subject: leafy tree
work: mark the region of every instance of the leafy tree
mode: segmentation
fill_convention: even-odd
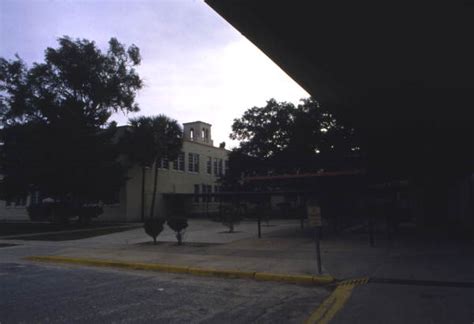
[[[168,226],[176,233],[176,237],[178,241],[178,245],[182,245],[183,237],[185,229],[188,227],[188,223],[186,218],[171,218],[167,220],[167,222]]]
[[[106,201],[112,199],[124,179],[123,167],[117,161],[118,153],[113,140],[117,125],[108,121],[113,111],[134,112],[140,110],[135,101],[135,94],[143,85],[134,67],[140,64],[140,50],[134,45],[127,48],[114,38],[110,39],[107,52],[102,52],[95,43],[84,39],[74,39],[66,36],[58,39],[59,48],[46,48],[44,63],[34,63],[30,69],[18,56],[13,60],[0,59],[0,126],[4,139],[2,166],[5,176],[6,195],[10,197],[35,190],[58,201],[71,201],[81,204],[98,200]]]
[[[229,229],[228,233],[234,233],[235,226],[239,224],[243,217],[243,206],[236,201],[232,201],[220,206],[220,220],[224,226],[225,226]]]
[[[254,107],[246,111],[242,117],[233,121],[231,138],[240,141],[239,148],[230,155],[230,167],[239,165],[241,169],[248,167],[245,171],[249,171],[259,173],[263,171],[286,172],[313,171],[320,169],[339,169],[349,167],[354,167],[354,159],[357,155],[360,148],[354,129],[340,123],[329,110],[321,106],[313,98],[303,99],[298,106],[285,102],[278,102],[271,98],[264,107]],[[253,163],[247,163],[250,158]]]
[[[240,182],[243,174],[245,174],[262,171],[262,166],[265,166],[264,159],[260,159],[249,155],[244,153],[241,148],[237,148],[230,151],[228,158],[229,163],[229,167],[224,176],[218,179],[223,191],[240,191],[246,189],[243,183]]]
[[[144,228],[146,233],[153,238],[154,245],[156,245],[157,241],[157,236],[163,231],[164,227],[165,219],[161,218],[148,218],[144,223]]]

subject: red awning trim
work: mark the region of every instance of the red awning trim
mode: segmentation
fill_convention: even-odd
[[[360,175],[365,174],[365,170],[356,170],[352,171],[341,171],[325,172],[309,173],[293,174],[289,174],[270,176],[258,176],[244,177],[243,180],[246,181],[274,180],[289,179],[307,178],[316,177],[326,177],[341,176]]]

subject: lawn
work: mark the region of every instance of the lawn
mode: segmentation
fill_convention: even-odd
[[[64,225],[45,223],[0,223],[0,238],[5,239],[39,240],[57,241],[74,240],[119,232],[141,227],[140,225],[104,223],[93,224],[86,226],[81,226],[74,224]],[[66,233],[62,232],[64,231],[69,231]],[[59,232],[57,233],[50,233],[52,232]]]

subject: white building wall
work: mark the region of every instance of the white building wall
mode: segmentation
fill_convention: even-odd
[[[157,195],[155,203],[155,217],[164,217],[165,215],[162,193],[194,193],[194,186],[199,185],[202,194],[202,185],[211,185],[213,193],[219,177],[215,175],[214,168],[214,158],[222,159],[223,168],[225,173],[225,162],[228,158],[228,151],[224,149],[187,140],[184,140],[182,150],[185,154],[185,171],[174,170],[171,160],[168,169],[159,168],[157,184]],[[141,198],[141,171],[139,167],[134,167],[130,173],[131,179],[127,182],[126,189],[127,196],[126,201],[127,206],[126,211],[126,221],[140,220]],[[153,190],[153,185],[154,169],[152,168],[146,171],[145,192],[145,218],[149,217],[150,208]],[[199,172],[195,172],[189,171],[189,153],[199,154]],[[210,156],[212,160],[211,166],[212,172],[210,175],[207,171],[207,161]],[[196,212],[200,208],[204,208],[204,203],[195,204]],[[212,202],[210,208],[216,207]]]
[[[11,221],[24,221],[29,220],[28,214],[26,208],[26,206],[16,206],[12,205],[7,207],[6,201],[0,200],[0,221],[8,220]]]
[[[169,169],[159,169],[157,187],[157,195],[155,205],[155,217],[165,217],[162,193],[194,193],[194,186],[199,185],[200,194],[202,191],[202,185],[211,185],[214,193],[219,176],[215,174],[214,159],[222,160],[222,168],[225,173],[225,162],[228,158],[229,151],[222,148],[214,147],[210,132],[211,125],[203,122],[185,123],[186,130],[194,126],[196,134],[200,134],[202,127],[208,129],[209,138],[205,141],[204,139],[199,140],[189,138],[186,133],[182,150],[185,154],[185,171],[173,170],[173,160],[169,164]],[[121,190],[119,203],[104,206],[104,213],[97,218],[101,221],[140,221],[141,211],[141,192],[142,172],[140,167],[136,166],[128,170],[128,180]],[[6,207],[5,201],[0,201],[0,220],[8,219],[15,220],[29,220],[26,207]],[[154,167],[145,170],[145,218],[149,217],[153,188]],[[189,171],[189,153],[199,154],[199,172]],[[204,211],[206,207],[205,203],[193,203],[195,211]],[[211,156],[211,175],[207,171],[207,160]],[[206,205],[211,209],[215,209],[216,204],[211,202]]]

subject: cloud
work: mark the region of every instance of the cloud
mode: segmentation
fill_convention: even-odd
[[[306,92],[258,49],[246,39],[241,38],[220,48],[197,50],[187,57],[187,61],[175,60],[169,60],[165,62],[145,63],[139,70],[147,86],[140,94],[138,100],[142,108],[141,114],[150,115],[164,113],[183,122],[198,120],[203,120],[213,124],[213,135],[215,142],[225,141],[233,146],[237,144],[228,138],[230,132],[233,119],[241,116],[245,110],[254,106],[263,106],[269,98],[297,103],[301,98],[310,96]]]
[[[295,102],[309,95],[259,50],[201,0],[139,0],[133,1],[104,0],[1,0],[0,8],[0,57],[12,58],[16,52],[29,63],[42,61],[44,51],[48,46],[57,47],[56,39],[66,34],[74,38],[86,38],[95,41],[99,47],[105,49],[111,36],[128,45],[135,44],[140,48],[143,60],[138,70],[146,86],[136,97],[143,110],[138,114],[151,115],[163,113],[182,122],[202,120],[213,124],[213,136],[216,143],[223,141],[231,143],[228,137],[233,119],[241,116],[245,110],[254,106],[261,106],[272,97],[280,101]],[[114,114],[113,119],[123,125],[132,115]]]

